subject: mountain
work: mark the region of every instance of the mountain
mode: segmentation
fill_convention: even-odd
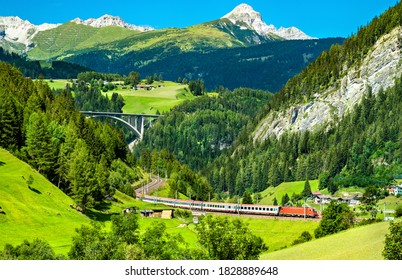
[[[29,21],[20,19],[20,18],[16,16],[14,17],[0,17],[0,46],[13,50],[13,45],[18,50],[25,52],[29,50],[32,46],[32,40],[39,32],[56,28],[59,24],[49,24],[45,23],[38,26],[31,24]]]
[[[267,25],[262,19],[261,14],[257,12],[250,6],[246,4],[241,4],[232,11],[226,15],[221,18],[224,19],[228,19],[234,24],[239,26],[243,29],[250,29],[255,31],[261,36],[268,38],[273,36],[277,36],[286,40],[295,40],[316,39],[309,36],[304,33],[296,27],[284,28],[282,27],[277,30],[273,24]]]
[[[262,19],[260,13],[254,11],[252,7],[246,4],[241,4],[232,11],[214,23],[220,23],[213,27],[230,35],[236,39],[241,41],[234,45],[253,45],[275,40],[289,40],[314,39],[308,36],[295,27],[277,29],[272,25],[267,25]],[[31,24],[28,20],[23,20],[17,17],[0,17],[0,46],[7,47],[12,50],[28,51],[37,45],[32,45],[33,38],[40,32],[56,28],[62,24],[43,24],[38,26]],[[85,20],[77,18],[69,22],[96,28],[116,27],[143,32],[153,31],[154,29],[150,27],[133,25],[126,22],[118,16],[112,16],[106,14],[96,19],[92,18]],[[237,28],[237,33],[244,33],[249,35],[245,42],[232,31]],[[121,40],[121,37],[116,37],[115,41]],[[202,25],[200,26],[208,27],[208,24]],[[250,40],[251,36],[255,38]],[[170,41],[174,40],[175,38],[170,39]],[[60,36],[65,35],[61,33]],[[215,34],[209,34],[215,36]]]
[[[98,28],[100,28],[108,26],[116,26],[133,30],[144,32],[154,30],[152,27],[137,26],[132,24],[127,23],[117,16],[113,16],[109,15],[106,14],[96,19],[92,18],[85,20],[83,20],[79,18],[77,18],[71,21],[72,22],[79,24],[81,24]]]
[[[23,20],[18,17],[0,17],[0,46],[8,50],[23,53],[27,52],[36,47],[37,46],[33,43],[35,36],[42,32],[57,28],[63,24],[50,24],[46,23],[39,25],[35,25],[26,20]],[[69,22],[96,28],[110,27],[110,26],[142,32],[153,30],[153,28],[133,25],[125,22],[120,17],[107,15],[104,15],[96,19],[92,18],[85,20],[77,18]],[[118,40],[121,38],[117,35],[113,40]],[[60,36],[65,35],[61,33]]]
[[[0,45],[6,50],[18,49],[20,53],[25,51],[29,60],[48,61],[65,61],[103,72],[126,74],[132,71],[137,71],[144,77],[156,73],[161,74],[165,79],[174,80],[181,78],[192,80],[200,78],[204,79],[209,90],[221,85],[231,89],[243,86],[276,91],[291,77],[316,58],[319,53],[334,43],[342,42],[341,38],[323,41],[313,40],[295,27],[277,29],[272,25],[268,25],[262,20],[261,15],[250,6],[242,4],[226,15],[219,19],[184,28],[171,28],[156,30],[150,28],[134,26],[123,21],[120,17],[105,15],[97,19],[76,19],[33,34],[28,40],[16,35],[14,40],[0,40]],[[24,30],[24,25],[17,25],[19,29]],[[29,35],[33,32],[24,31]]]
[[[361,29],[358,34],[346,40],[343,46],[332,46],[329,52],[325,52],[302,73],[288,82],[286,86],[282,89],[277,98],[283,101],[278,110],[274,110],[265,117],[258,126],[253,136],[254,140],[262,141],[271,136],[279,137],[286,132],[294,132],[313,131],[322,127],[334,125],[346,115],[351,113],[369,92],[374,95],[395,85],[395,80],[402,76],[402,46],[401,42],[402,34],[402,27],[388,20],[390,11],[375,19],[371,25]],[[288,95],[289,90],[293,92],[293,96]],[[382,29],[382,34],[377,31]]]

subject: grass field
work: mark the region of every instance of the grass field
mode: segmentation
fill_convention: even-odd
[[[51,89],[65,89],[66,85],[68,84],[72,85],[71,83],[66,80],[62,79],[55,79],[51,80],[43,80],[48,83],[48,84]]]
[[[381,254],[384,246],[385,235],[388,233],[389,222],[383,222],[366,226],[358,227],[330,236],[328,236],[289,248],[283,250],[262,255],[260,259],[267,260],[382,260],[383,258]]]
[[[170,111],[170,109],[186,100],[190,100],[195,98],[188,90],[188,86],[172,82],[167,81],[163,82],[154,82],[155,89],[149,91],[144,89],[135,90],[127,88],[128,89],[122,89],[121,87],[103,94],[111,96],[113,92],[117,92],[124,98],[125,104],[123,108],[123,113],[135,113],[154,114],[158,111],[161,113]],[[51,89],[64,89],[69,81],[64,79],[56,80],[45,80]]]
[[[143,113],[154,114],[158,111],[161,113],[170,111],[169,110],[173,107],[181,103],[186,100],[196,98],[187,90],[187,86],[170,82],[165,82],[161,84],[155,84],[156,88],[148,91],[146,90],[121,89],[113,91],[122,95],[126,104],[123,108],[123,113]],[[157,86],[161,85],[161,87]]]
[[[64,254],[68,252],[71,242],[71,237],[75,232],[75,228],[80,227],[79,225],[90,222],[89,218],[70,208],[69,204],[73,204],[73,200],[66,195],[56,187],[50,183],[27,164],[22,162],[3,149],[0,149],[0,205],[5,214],[0,214],[0,250],[8,243],[15,245],[20,244],[25,239],[31,241],[37,238],[46,239],[56,252]],[[31,175],[33,178],[33,182],[30,190],[26,181]]]
[[[265,243],[269,248],[268,252],[271,252],[283,249],[283,248],[291,246],[292,242],[300,236],[303,231],[307,231],[313,236],[314,231],[318,225],[318,221],[314,221],[294,220],[268,219],[254,219],[248,218],[243,220],[250,225],[248,226],[252,232],[263,239]]]
[[[291,197],[293,193],[297,194],[301,193],[304,187],[305,181],[297,181],[295,182],[286,182],[282,183],[276,187],[270,187],[265,190],[261,193],[262,199],[259,203],[263,204],[272,205],[273,203],[275,196],[279,204],[280,203],[282,198],[286,193]],[[318,180],[311,180],[309,181],[311,188],[312,192],[314,192],[318,191]]]

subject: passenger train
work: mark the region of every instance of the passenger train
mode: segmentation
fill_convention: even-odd
[[[318,218],[319,215],[315,208],[308,207],[273,206],[253,204],[236,204],[232,203],[210,202],[190,200],[183,200],[145,195],[136,192],[136,198],[145,202],[162,204],[176,208],[182,208],[195,211],[216,212],[223,212],[237,214],[250,214],[292,217],[297,217]]]

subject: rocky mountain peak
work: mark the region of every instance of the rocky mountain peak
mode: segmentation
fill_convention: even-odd
[[[241,22],[246,23],[252,26],[255,21],[262,21],[261,14],[255,11],[250,5],[246,4],[240,4],[233,10],[229,13],[222,18],[226,18],[232,21],[232,23],[236,24],[237,22]]]
[[[17,16],[10,16],[6,17],[0,17],[0,28],[1,32],[0,39],[14,43],[20,43],[28,46],[32,43],[32,39],[38,32],[43,31],[54,28],[58,26],[58,24],[49,24],[45,23],[37,26],[33,24],[26,20],[23,20]]]
[[[114,16],[106,14],[96,19],[94,18],[90,18],[86,20],[83,20],[79,18],[72,20],[72,22],[74,22],[78,24],[81,24],[94,27],[96,28],[100,28],[108,26],[116,26],[133,30],[144,32],[148,31],[153,30],[153,28],[149,27],[138,26],[131,24],[125,22],[124,20],[117,16]]]
[[[269,25],[264,22],[260,13],[254,10],[250,5],[246,4],[240,4],[234,9],[229,13],[222,17],[230,20],[234,24],[248,25],[249,29],[254,30],[260,35],[265,37],[269,37],[275,35],[287,40],[295,40],[314,39],[295,27],[285,28],[276,29],[274,25],[271,24]]]

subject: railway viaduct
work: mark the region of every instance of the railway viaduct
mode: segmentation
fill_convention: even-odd
[[[124,124],[131,130],[135,133],[139,140],[142,140],[144,133],[144,129],[150,126],[154,120],[164,115],[150,114],[130,114],[126,113],[104,112],[80,111],[84,115],[88,118],[104,118],[102,117],[114,119]]]

